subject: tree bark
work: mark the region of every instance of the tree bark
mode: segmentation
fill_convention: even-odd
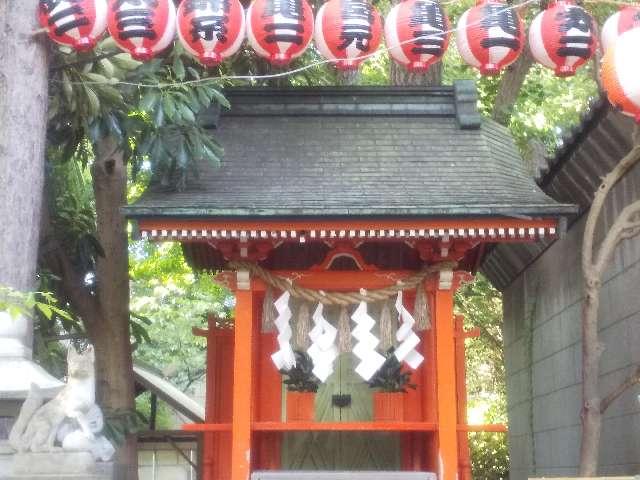
[[[582,391],[583,395],[582,422],[579,475],[583,477],[597,476],[599,449],[603,411],[599,388],[600,367],[599,363],[603,350],[598,334],[598,315],[601,280],[607,265],[616,247],[622,239],[638,233],[638,224],[635,218],[640,207],[640,201],[626,207],[608,231],[597,253],[594,248],[597,223],[609,192],[624,175],[640,161],[640,148],[635,130],[634,139],[634,147],[628,155],[624,157],[604,179],[596,192],[586,221],[582,249],[582,265],[585,297],[582,312],[582,366],[583,376]],[[617,397],[608,397],[607,406]]]
[[[97,216],[97,237],[104,251],[104,257],[98,259],[96,268],[97,300],[100,310],[100,323],[89,322],[88,331],[96,352],[96,365],[98,385],[98,395],[104,408],[111,411],[133,411],[135,407],[135,394],[129,324],[129,284],[127,223],[120,209],[126,204],[127,168],[122,152],[114,138],[106,138],[97,144],[94,164],[91,169]],[[129,435],[125,445],[118,450],[117,460],[118,478],[136,480],[137,476],[137,456],[135,436]]]
[[[413,73],[409,71],[403,66],[392,60],[390,60],[390,84],[394,86],[439,86],[442,82],[442,61],[432,65],[426,73]]]
[[[0,286],[22,291],[35,291],[43,191],[48,99],[48,59],[46,39],[32,34],[38,27],[36,22],[37,0],[1,0],[0,5],[0,219],[2,225],[0,232]],[[54,395],[61,383],[32,362],[33,348],[33,320],[28,316],[10,319],[4,312],[0,312],[0,363],[10,361],[17,374],[15,381],[9,386],[0,379],[5,397],[20,400],[24,399],[32,384],[38,385],[46,396]]]
[[[353,86],[358,84],[360,79],[360,70],[337,70],[337,79],[338,85],[343,86]]]
[[[20,290],[32,290],[35,284],[44,174],[44,160],[46,136],[48,86],[48,58],[45,40],[32,34],[38,27],[35,13],[38,7],[38,0],[2,0],[0,4],[0,189],[3,199],[0,203],[0,218],[2,222],[0,233],[0,284]]]
[[[96,208],[97,228],[97,238],[104,252],[104,256],[97,259],[94,295],[86,283],[86,272],[75,267],[72,260],[74,253],[53,226],[51,221],[50,208],[45,210],[41,256],[46,268],[60,279],[58,297],[70,303],[73,310],[82,320],[96,354],[96,376],[97,400],[107,415],[129,412],[133,412],[135,407],[135,396],[129,328],[129,286],[127,225],[120,208],[126,204],[127,171],[122,152],[113,138],[107,138],[96,145],[94,162],[91,169]],[[135,435],[130,435],[117,451],[115,468],[117,480],[137,480],[137,453]]]
[[[525,48],[521,56],[504,74],[500,83],[494,105],[493,114],[493,119],[502,124],[506,125],[509,121],[512,111],[513,106],[517,99],[520,91],[528,73],[532,66],[534,61],[528,47]]]

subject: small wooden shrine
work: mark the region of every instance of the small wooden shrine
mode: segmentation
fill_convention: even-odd
[[[477,113],[475,86],[462,81],[449,88],[399,88],[232,89],[225,92],[232,105],[230,112],[211,112],[204,121],[225,149],[223,164],[216,169],[206,165],[185,192],[169,192],[154,186],[127,212],[141,237],[155,241],[180,241],[189,262],[196,268],[211,270],[236,294],[235,318],[232,327],[223,327],[211,319],[209,329],[195,331],[208,340],[206,423],[184,426],[189,430],[203,432],[203,479],[208,480],[248,480],[252,472],[264,470],[358,470],[435,472],[441,480],[470,479],[467,433],[474,430],[502,430],[501,426],[467,426],[464,357],[464,333],[461,319],[454,316],[454,293],[476,270],[488,248],[500,242],[531,242],[559,235],[564,226],[563,217],[574,212],[573,206],[557,204],[535,186],[507,130]],[[404,416],[398,420],[373,416],[373,392],[363,380],[380,367],[381,342],[391,318],[394,351],[417,386],[399,397]],[[293,418],[279,368],[289,368],[297,336],[314,360],[314,372],[324,380],[316,394],[312,419]],[[307,329],[300,333],[305,308]]]

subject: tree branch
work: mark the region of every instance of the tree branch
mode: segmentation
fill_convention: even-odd
[[[610,229],[607,233],[598,251],[594,265],[595,273],[599,279],[603,275],[604,271],[612,256],[617,246],[624,237],[624,233],[638,228],[638,223],[631,220],[640,213],[640,200],[632,203],[623,209]]]
[[[634,373],[629,376],[621,383],[615,388],[601,401],[600,410],[601,413],[604,413],[611,404],[618,398],[628,389],[636,385],[640,385],[640,366],[638,366]]]
[[[583,253],[582,257],[583,271],[585,275],[592,273],[593,259],[594,253],[595,229],[605,201],[610,191],[627,172],[640,161],[640,146],[634,140],[634,147],[616,166],[611,172],[605,176],[598,190],[595,192],[592,204],[587,219],[583,239]],[[636,127],[636,135],[638,131],[638,127]]]

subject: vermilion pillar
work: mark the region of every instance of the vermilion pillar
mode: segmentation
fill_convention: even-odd
[[[450,282],[441,282],[435,293],[436,352],[437,398],[438,422],[439,476],[439,480],[456,480],[458,473],[457,416],[455,364],[455,337],[453,313],[453,292]]]
[[[233,366],[234,370],[233,393],[232,446],[231,461],[231,480],[249,480],[251,465],[251,437],[253,377],[253,354],[252,350],[254,329],[253,322],[253,301],[254,297],[248,272],[238,272],[235,313],[234,355]]]

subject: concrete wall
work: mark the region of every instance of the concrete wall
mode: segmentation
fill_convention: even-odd
[[[504,330],[507,377],[511,471],[511,479],[523,479],[531,476],[576,474],[579,461],[581,393],[581,240],[585,217],[572,226],[565,239],[556,242],[504,291]],[[618,249],[604,280],[602,291],[600,315],[600,336],[605,349],[601,363],[601,390],[604,395],[633,371],[640,362],[640,237],[624,242]],[[640,388],[629,390],[610,407],[605,416],[600,456],[601,474],[640,474],[640,404],[637,398]],[[616,187],[603,215],[603,225],[611,225],[620,209],[640,196],[640,170],[636,169]]]

